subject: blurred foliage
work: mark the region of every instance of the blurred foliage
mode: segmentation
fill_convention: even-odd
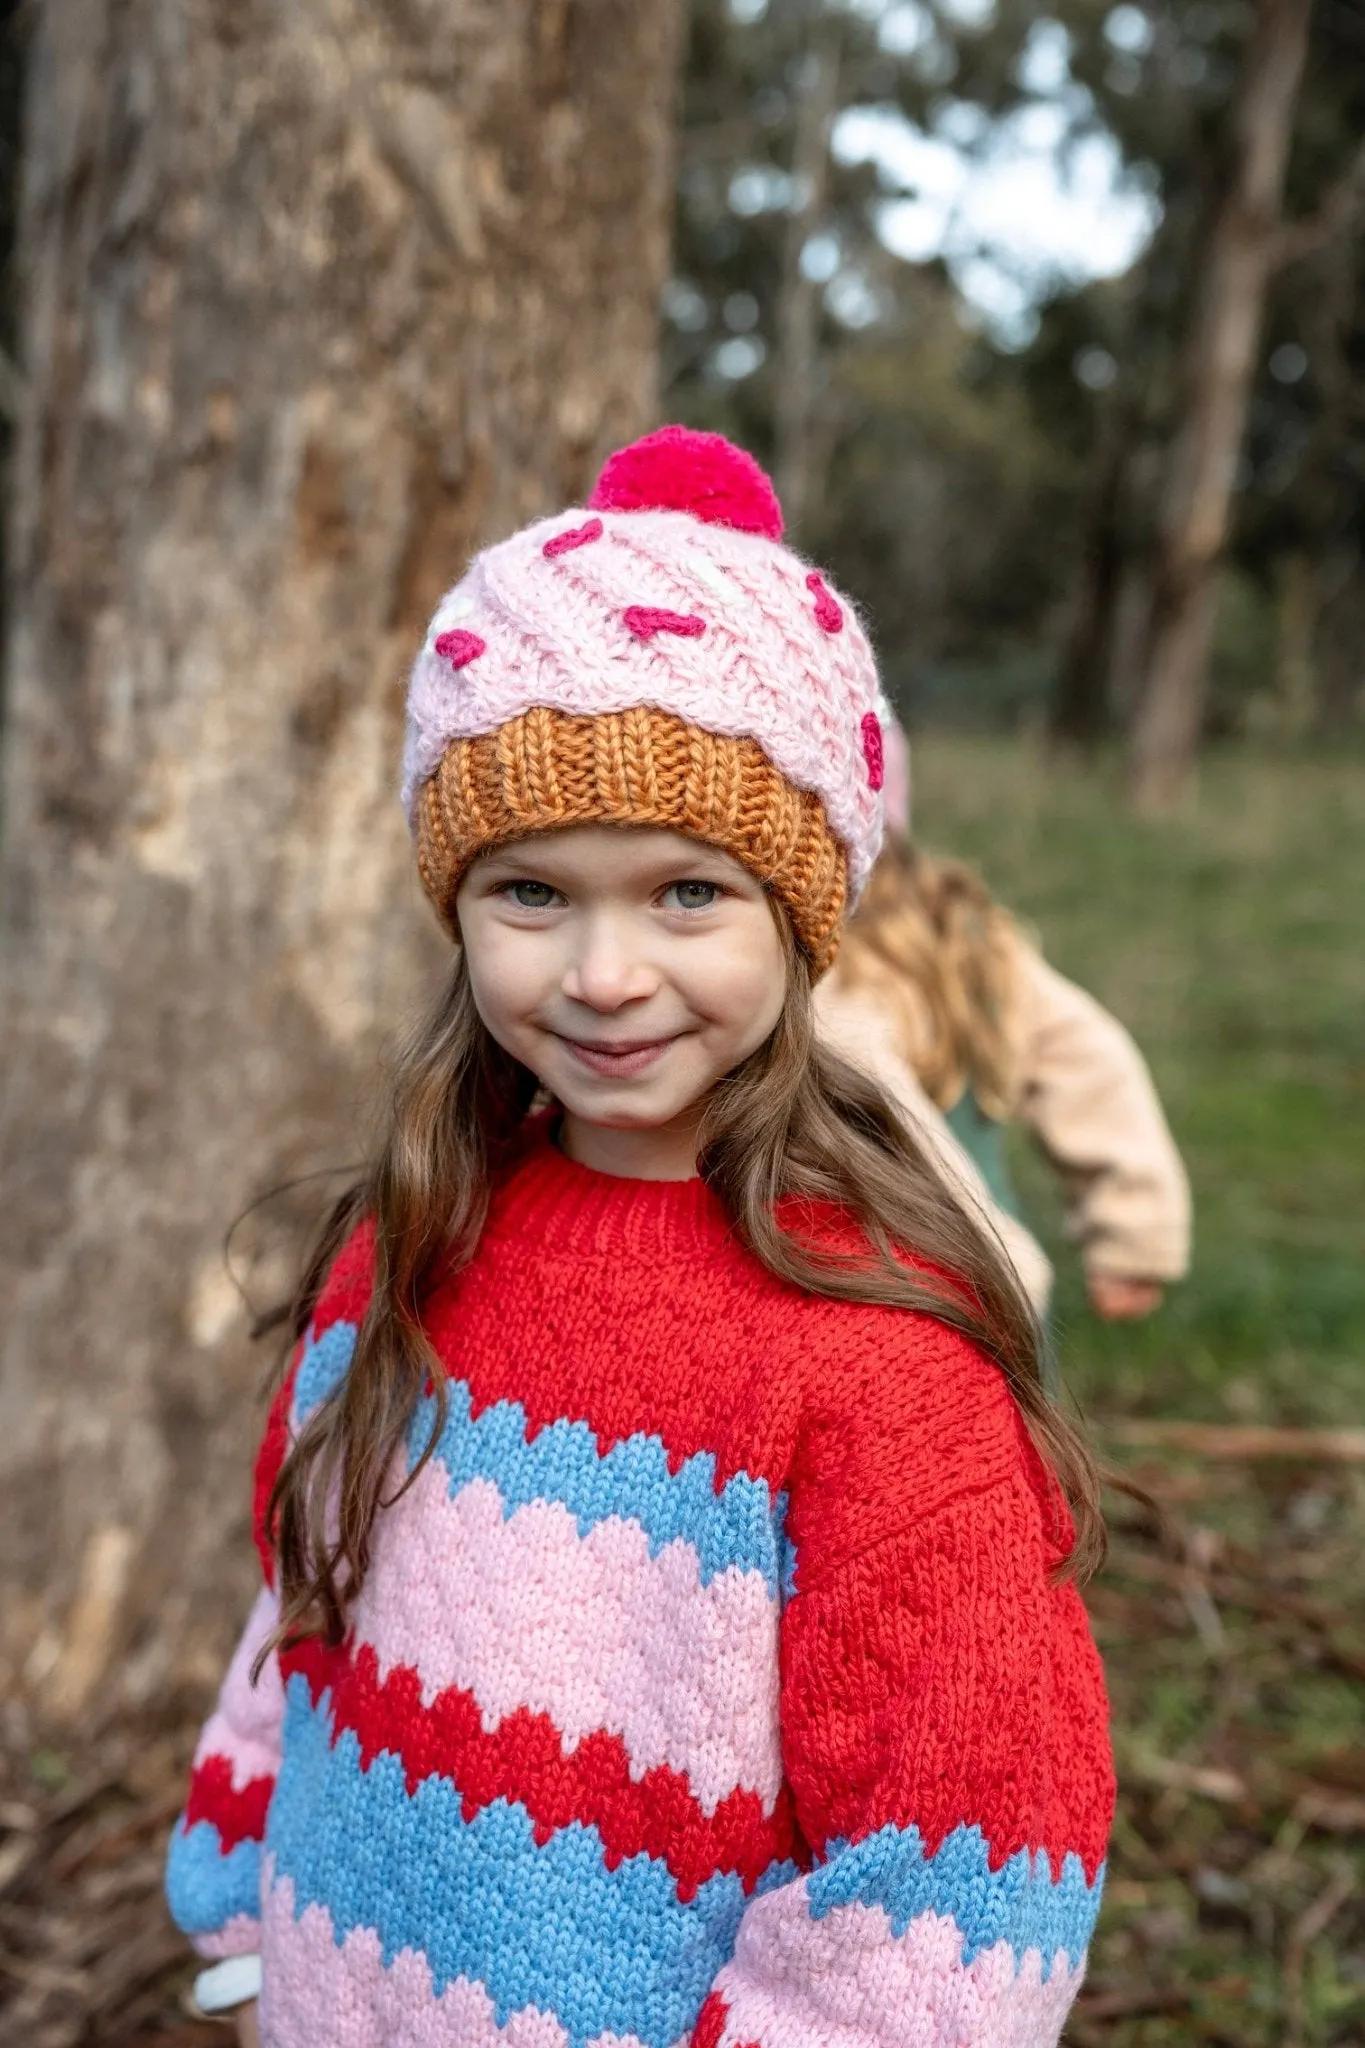
[[[1061,0],[1045,14],[1033,0],[695,0],[683,109],[675,274],[665,301],[664,401],[667,414],[735,432],[771,460],[775,394],[784,375],[777,312],[791,253],[794,126],[818,25],[838,43],[838,107],[891,114],[977,158],[990,152],[1005,122],[1047,114],[1063,169],[1095,137],[1113,137],[1128,187],[1158,201],[1156,232],[1127,276],[1077,285],[1060,272],[1019,271],[1014,310],[996,320],[966,305],[955,279],[972,276],[973,251],[913,264],[890,254],[878,230],[905,195],[891,161],[849,163],[835,149],[821,218],[804,223],[803,261],[822,284],[813,440],[818,476],[799,543],[826,559],[870,614],[890,688],[909,715],[1003,724],[1042,716],[1065,643],[1107,463],[1118,463],[1124,553],[1141,565],[1172,411],[1199,228],[1219,188],[1226,105],[1254,12],[1249,0]],[[1365,242],[1348,227],[1365,115],[1365,9],[1360,0],[1325,0],[1317,8],[1289,180],[1288,216],[1325,229],[1275,274],[1237,496],[1237,514],[1214,660],[1211,729],[1343,727],[1361,712],[1365,518]],[[1009,297],[1010,249],[981,248],[991,290]],[[1108,719],[1125,713],[1121,681],[1103,708]]]

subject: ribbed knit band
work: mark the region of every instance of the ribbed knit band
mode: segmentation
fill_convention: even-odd
[[[644,706],[578,717],[544,707],[531,708],[486,734],[452,743],[418,795],[415,819],[418,865],[425,888],[446,925],[455,930],[455,895],[463,874],[478,855],[501,843],[535,832],[589,822],[670,827],[732,854],[779,898],[818,976],[835,958],[847,889],[847,862],[819,797],[788,782],[755,741],[713,734],[653,706]]]

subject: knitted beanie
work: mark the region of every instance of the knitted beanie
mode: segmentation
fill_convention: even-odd
[[[536,523],[480,554],[438,607],[409,681],[403,789],[423,882],[444,922],[454,931],[457,886],[472,860],[497,844],[538,831],[591,822],[669,827],[724,849],[754,873],[784,906],[817,974],[834,960],[845,905],[859,893],[881,845],[884,705],[870,648],[851,606],[780,540],[783,516],[768,478],[753,459],[720,436],[667,426],[609,457],[587,505]]]

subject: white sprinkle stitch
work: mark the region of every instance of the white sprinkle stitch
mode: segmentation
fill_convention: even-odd
[[[736,603],[743,601],[743,593],[732,579],[705,556],[697,556],[690,563],[690,569],[721,602]]]

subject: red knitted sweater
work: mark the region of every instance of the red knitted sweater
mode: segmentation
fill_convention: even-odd
[[[918,2048],[1055,2043],[1079,1981],[1097,1902],[1113,1792],[1102,1675],[1076,1590],[1051,1583],[1059,1505],[1000,1373],[965,1341],[928,1317],[807,1296],[774,1279],[743,1248],[705,1185],[614,1180],[569,1163],[538,1128],[498,1189],[475,1261],[432,1300],[426,1326],[450,1376],[449,1411],[433,1456],[376,1523],[373,1563],[344,1647],[290,1651],[252,1693],[242,1674],[276,1611],[267,1585],[204,1739],[169,1871],[172,1906],[207,1953],[261,1947],[268,2042],[513,2044],[534,2015],[536,2048],[618,2041],[809,2048],[860,2042]],[[262,1456],[267,1489],[286,1435],[346,1372],[369,1287],[369,1239],[360,1231],[336,1261]],[[415,1464],[432,1426],[429,1404],[413,1423],[406,1464]]]

